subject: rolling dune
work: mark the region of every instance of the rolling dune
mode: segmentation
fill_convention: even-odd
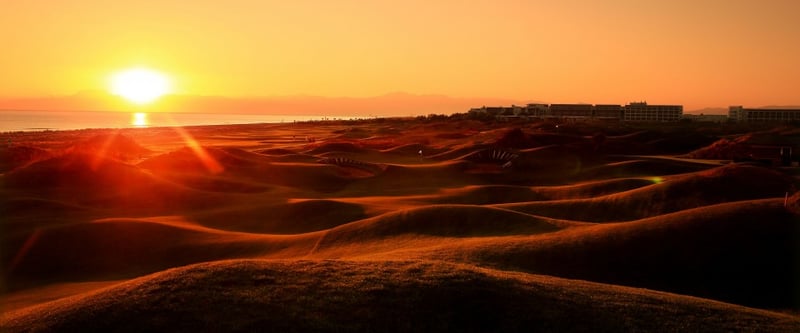
[[[192,215],[193,219],[206,226],[228,230],[268,234],[297,234],[324,230],[367,217],[363,205],[332,200],[312,199],[292,202],[278,202],[274,203],[260,201],[248,202],[241,205],[232,205],[221,208],[201,211]]]
[[[768,199],[752,201],[734,202],[682,211],[631,222],[579,227],[559,233],[528,237],[489,239],[460,244],[450,243],[439,250],[427,249],[419,256],[431,259],[465,258],[466,261],[503,269],[519,270],[541,274],[664,290],[759,307],[776,308],[796,308],[800,303],[800,270],[797,265],[800,254],[800,218],[783,207],[781,199]]]
[[[639,219],[682,210],[733,201],[780,197],[797,186],[799,181],[791,177],[765,168],[745,165],[728,165],[709,170],[667,178],[651,177],[652,185],[592,198],[542,201],[501,204],[496,206],[522,212],[556,218],[595,222],[609,222]]]
[[[748,331],[754,328],[772,332],[790,332],[800,328],[800,321],[795,317],[694,298],[665,293],[550,277],[481,269],[439,262],[402,261],[398,262],[296,261],[278,261],[239,260],[208,263],[172,269],[92,292],[16,311],[3,316],[0,325],[3,330],[58,331],[177,331],[218,330],[247,332],[265,329],[284,331],[491,331],[526,332],[537,329],[567,332],[579,331]]]
[[[738,150],[747,144],[791,140],[795,132],[785,129],[749,135],[739,126],[710,128],[690,125],[656,127],[645,124],[507,120],[497,121],[410,119],[377,120],[50,132],[34,132],[14,137],[14,146],[0,148],[0,274],[0,331],[541,331],[753,331],[792,332],[800,330],[800,201],[798,173],[794,168],[757,166],[724,160],[693,160],[673,155],[718,150],[723,139],[736,141]]]
[[[536,234],[557,231],[566,225],[551,219],[541,218],[502,209],[477,206],[457,205],[437,205],[426,207],[394,212],[340,226],[327,231],[314,250],[321,250],[325,248],[336,247],[338,243],[358,243],[405,234],[424,236],[449,237],[457,237]]]
[[[15,146],[5,147],[0,147],[0,173],[4,173],[15,169],[50,157],[51,155],[47,150],[39,148],[27,146]]]
[[[590,180],[617,178],[672,175],[705,170],[709,168],[709,165],[705,164],[686,162],[676,160],[672,161],[660,161],[645,159],[630,159],[617,162],[599,165],[591,167],[581,170],[580,174],[575,177],[579,179]]]
[[[574,185],[548,186],[487,185],[473,185],[457,188],[442,189],[438,194],[429,196],[424,199],[416,198],[418,200],[431,203],[476,204],[484,205],[489,204],[512,203],[566,199],[585,199],[599,197],[604,195],[618,193],[654,184],[654,180],[646,178],[629,178],[625,179],[615,179],[600,181],[579,183]],[[517,206],[508,205],[512,208]]]
[[[13,203],[14,198],[39,199],[46,201],[53,201],[62,206],[75,206],[102,209],[115,209],[120,212],[138,211],[142,214],[156,215],[168,211],[190,209],[216,203],[226,203],[229,199],[207,193],[196,191],[187,186],[129,164],[97,155],[82,153],[68,153],[63,155],[40,161],[5,174],[0,181],[9,192]],[[241,184],[249,188],[253,184]],[[20,197],[13,194],[20,193]],[[55,215],[59,218],[64,216]]]
[[[30,244],[15,256],[14,261],[5,269],[15,278],[9,282],[11,286],[46,282],[56,275],[60,279],[115,279],[134,276],[184,264],[231,258],[240,258],[264,256],[297,256],[306,254],[317,239],[314,235],[296,236],[272,236],[220,231],[185,222],[179,217],[171,218],[162,217],[144,219],[116,218],[38,229],[28,237]]]

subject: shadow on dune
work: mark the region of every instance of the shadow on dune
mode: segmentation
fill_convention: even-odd
[[[4,173],[29,164],[51,157],[51,153],[43,149],[28,146],[24,146],[14,145],[16,146],[4,147],[6,146],[0,147],[0,173]]]
[[[227,232],[199,227],[177,225],[142,219],[112,219],[107,221],[87,223],[79,223],[38,229],[26,237],[25,245],[7,254],[15,256],[4,258],[5,279],[10,289],[46,282],[54,277],[60,280],[85,279],[111,279],[126,278],[186,264],[229,258],[246,258],[264,254],[288,251],[298,256],[308,252],[316,239],[313,235],[297,237],[264,236]],[[301,248],[296,252],[291,252],[294,247]]]
[[[745,165],[732,164],[700,172],[666,178],[650,177],[651,185],[630,190],[593,198],[511,203],[496,206],[532,214],[564,219],[593,222],[608,222],[632,220],[709,205],[733,201],[782,197],[788,192],[793,192],[798,184],[796,179],[771,169]]]
[[[644,130],[622,135],[611,136],[607,137],[600,147],[601,151],[608,154],[658,155],[663,155],[684,154],[713,143],[717,138],[708,134],[689,131],[662,131]]]
[[[563,226],[553,219],[536,217],[507,210],[479,206],[457,205],[435,205],[389,213],[343,225],[326,231],[313,251],[322,251],[342,246],[356,245],[368,242],[381,241],[402,235],[446,237],[481,237],[505,235],[520,235],[546,233],[560,230]]]
[[[439,195],[426,200],[428,202],[435,204],[466,204],[477,205],[501,203],[516,202],[524,202],[541,200],[545,200],[546,197],[534,191],[532,187],[522,186],[500,185],[485,185],[481,186],[470,186],[459,188],[442,190]]]
[[[521,203],[535,201],[562,200],[569,199],[588,199],[605,195],[623,192],[643,187],[653,185],[653,180],[642,178],[626,178],[592,182],[586,182],[573,185],[551,186],[526,186],[504,185],[474,185],[458,188],[444,189],[436,196],[423,201],[435,204],[466,204],[481,205],[511,203]]]
[[[130,136],[116,132],[116,133],[94,135],[84,140],[77,142],[68,149],[69,151],[100,155],[105,158],[110,158],[122,160],[133,160],[138,159],[152,152],[150,150],[142,146]]]
[[[3,178],[3,182],[10,195],[28,196],[33,194],[68,205],[125,211],[135,210],[145,214],[152,214],[166,210],[175,210],[200,207],[212,202],[225,203],[227,199],[193,190],[160,178],[135,166],[97,155],[82,153],[69,153],[37,162],[6,174]]]
[[[310,148],[304,151],[305,154],[316,155],[332,152],[347,152],[354,153],[363,152],[367,150],[359,146],[354,143],[348,142],[328,142],[325,143],[309,147]]]
[[[129,187],[144,183],[152,183],[148,176],[134,166],[93,154],[81,153],[69,153],[37,162],[9,173],[5,178],[5,185],[14,188],[27,188],[31,189],[69,187],[102,187],[111,190],[118,190],[122,188]]]
[[[657,160],[630,158],[622,157],[622,161],[614,161],[604,164],[600,164],[585,168],[575,175],[577,179],[592,180],[618,178],[672,175],[700,171],[715,167],[713,165],[673,160]]]
[[[273,162],[274,158],[264,155],[249,152],[239,149],[205,147],[206,157],[194,150],[187,148],[154,157],[139,163],[139,166],[163,177],[196,189],[214,192],[253,192],[266,191],[269,185],[288,186],[320,192],[335,192],[354,180],[352,177],[335,165],[323,165],[316,163]],[[219,167],[215,169],[209,167],[209,160]]]
[[[412,166],[387,164],[382,172],[372,177],[361,179],[347,186],[340,194],[345,195],[397,195],[426,194],[437,191],[443,187],[461,186],[477,180],[474,176],[469,175],[464,172],[468,167],[468,162],[445,162],[434,164]]]
[[[467,258],[490,266],[616,284],[642,287],[721,300],[755,307],[776,308],[800,308],[800,271],[797,265],[800,259],[800,218],[784,209],[782,199],[728,203],[683,211],[632,222],[584,227],[532,240],[499,241],[471,249],[456,250],[459,256],[464,256],[462,250],[471,253]]]
[[[503,148],[526,149],[552,145],[563,145],[584,143],[589,144],[589,139],[581,136],[567,134],[545,133],[527,133],[518,127],[504,132],[493,144],[497,147]]]
[[[361,205],[330,200],[323,200],[315,199],[290,203],[268,204],[253,203],[242,206],[234,206],[195,213],[192,217],[203,225],[220,229],[246,232],[270,234],[296,234],[323,230],[361,219],[366,217],[364,209]]]

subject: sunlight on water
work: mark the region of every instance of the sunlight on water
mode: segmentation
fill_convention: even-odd
[[[330,116],[306,115],[238,114],[222,113],[183,113],[167,114],[169,113],[86,111],[18,111],[11,110],[0,112],[0,132],[9,131],[73,130],[95,128],[115,128],[177,126],[223,125],[229,124],[284,123],[314,121],[320,121]],[[348,120],[363,119],[357,116],[335,116],[336,119]]]
[[[147,113],[133,113],[132,115],[131,124],[135,127],[145,127],[149,126],[148,115]]]

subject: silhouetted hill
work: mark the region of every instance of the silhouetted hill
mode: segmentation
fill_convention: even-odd
[[[754,329],[772,332],[790,332],[800,330],[800,321],[795,317],[678,295],[535,275],[502,272],[440,262],[396,261],[381,262],[317,261],[278,262],[253,260],[239,260],[206,263],[164,271],[100,290],[14,312],[0,319],[0,329],[12,331],[27,330],[35,332],[54,331],[178,332],[213,331],[248,332],[266,330],[286,332],[422,332],[485,332],[489,331],[508,332],[553,331],[564,332],[675,331],[749,331]]]

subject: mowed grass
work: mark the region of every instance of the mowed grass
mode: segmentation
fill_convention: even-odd
[[[11,331],[195,332],[199,331],[362,332],[519,332],[542,331],[576,332],[666,331],[719,332],[736,331],[795,332],[800,329],[800,319],[793,316],[673,294],[537,275],[505,272],[435,261],[287,261],[238,260],[206,263],[164,271],[90,293],[67,298],[5,314],[0,321],[0,329]]]

